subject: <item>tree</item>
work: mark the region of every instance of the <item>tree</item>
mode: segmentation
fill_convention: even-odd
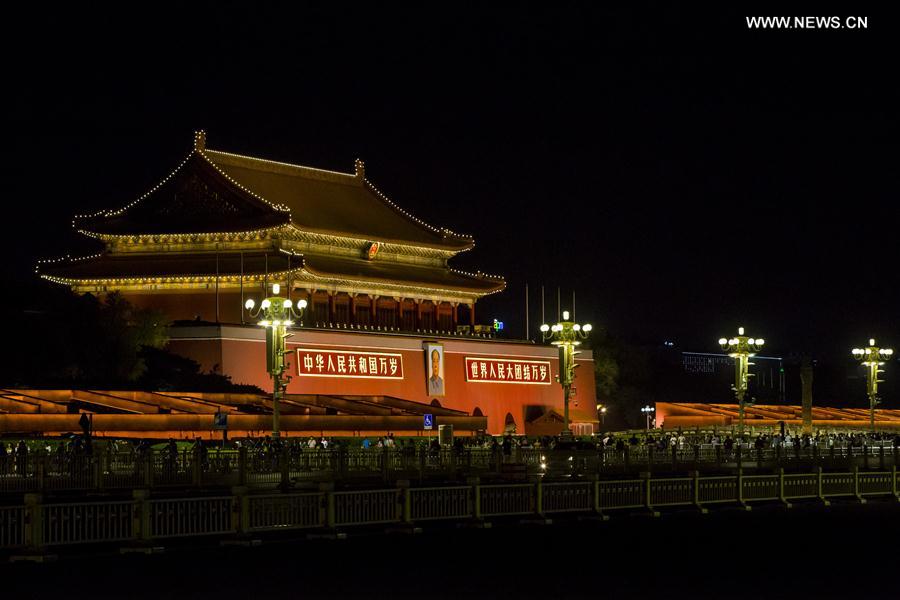
[[[223,392],[262,394],[267,393],[254,385],[232,383],[229,376],[216,373],[200,373],[200,364],[191,359],[174,354],[164,349],[145,346],[140,353],[147,366],[147,371],[135,382],[139,388],[162,391]]]

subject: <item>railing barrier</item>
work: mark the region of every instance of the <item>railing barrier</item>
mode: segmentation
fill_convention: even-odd
[[[643,509],[652,511],[661,506],[704,507],[715,503],[788,501],[798,499],[881,497],[897,498],[898,476],[896,466],[887,471],[824,473],[819,466],[815,472],[767,475],[701,477],[697,471],[686,477],[651,478],[648,472],[640,479],[485,485],[473,477],[467,484],[444,487],[410,487],[408,481],[395,488],[351,491],[334,491],[334,484],[321,484],[318,492],[249,495],[247,487],[235,487],[229,496],[174,498],[152,498],[148,489],[135,489],[131,500],[43,504],[42,494],[26,493],[23,506],[0,506],[0,548],[29,548],[35,552],[49,546],[132,541],[143,542],[165,538],[331,527],[345,527],[414,522],[551,513],[593,513],[611,510]]]

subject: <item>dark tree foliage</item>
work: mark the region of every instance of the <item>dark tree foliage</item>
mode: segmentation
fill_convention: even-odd
[[[137,308],[117,293],[109,294],[102,300],[90,294],[78,295],[63,287],[39,284],[26,297],[27,304],[7,307],[15,316],[10,322],[6,339],[7,357],[0,365],[0,385],[7,387],[129,389],[241,392],[259,392],[258,388],[232,384],[225,375],[200,373],[200,366],[195,362],[166,351],[169,320],[160,310]]]
[[[231,383],[231,377],[217,373],[201,373],[199,364],[194,360],[174,354],[164,349],[144,347],[140,353],[147,366],[147,371],[136,381],[140,389],[163,391],[220,392],[266,394],[263,390],[253,385]]]

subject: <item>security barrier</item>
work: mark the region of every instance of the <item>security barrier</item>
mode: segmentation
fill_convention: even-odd
[[[155,500],[150,501],[150,533],[153,538],[180,537],[230,533],[235,531],[232,521],[232,496],[222,497]]]
[[[32,550],[69,544],[132,542],[181,537],[289,530],[423,522],[442,519],[461,520],[565,513],[590,513],[617,510],[642,509],[658,515],[653,507],[680,506],[701,508],[710,504],[779,501],[790,507],[789,500],[804,499],[848,498],[865,503],[863,496],[900,498],[900,475],[895,467],[888,471],[837,473],[802,473],[701,477],[696,471],[689,477],[653,478],[646,472],[640,479],[549,482],[539,479],[532,483],[501,485],[460,485],[444,487],[409,487],[408,481],[398,488],[249,495],[247,486],[234,488],[234,495],[209,497],[150,498],[145,490],[135,490],[133,500],[113,500],[83,503],[43,503],[41,494],[26,493],[24,506],[0,506],[0,548],[9,549],[26,547]]]
[[[420,521],[442,519],[462,519],[472,515],[472,496],[473,488],[469,486],[449,487],[408,488],[410,507],[410,518],[414,521]]]
[[[542,495],[542,506],[543,512],[551,513],[566,512],[582,512],[589,511],[593,508],[594,497],[593,484],[585,482],[586,483],[551,483],[543,484]]]
[[[46,545],[59,545],[98,542],[111,542],[132,539],[132,512],[134,503],[129,501],[115,502],[68,503],[48,504],[40,506],[42,522],[42,543]]]
[[[507,515],[517,515],[532,514],[534,510],[534,486],[530,484],[516,484],[512,485],[490,485],[480,486],[480,503],[482,516]]]
[[[776,500],[780,498],[779,493],[779,477],[767,475],[765,476],[744,476],[742,483],[742,498],[746,501]]]
[[[702,504],[711,504],[737,501],[737,480],[733,477],[706,477],[699,480],[698,501]]]
[[[25,522],[25,508],[21,506],[14,506],[12,507],[0,507],[0,548],[15,548],[25,545],[24,520]]]
[[[645,506],[644,486],[646,480],[626,480],[624,481],[603,481],[598,483],[599,497],[598,505],[602,509],[635,508]]]
[[[823,494],[826,496],[838,497],[843,496],[851,496],[855,494],[854,483],[854,473],[829,473],[823,475]]]
[[[274,494],[249,497],[249,518],[248,529],[254,531],[266,531],[318,527],[323,525],[321,508],[324,494],[318,493],[309,493],[305,494]]]
[[[400,520],[399,503],[400,490],[396,489],[372,490],[334,493],[334,525],[362,525],[398,522]]]
[[[819,496],[818,487],[818,476],[814,474],[801,474],[797,475],[784,475],[784,497],[800,499],[805,498],[815,498]]]
[[[664,479],[650,480],[651,491],[650,496],[652,506],[670,506],[688,504],[693,503],[693,479]]]
[[[900,448],[887,446],[856,448],[803,448],[733,449],[729,451],[720,446],[659,450],[645,446],[628,446],[623,450],[610,449],[569,451],[533,448],[490,449],[486,448],[442,449],[409,448],[329,449],[288,448],[281,450],[186,450],[171,454],[165,451],[131,452],[102,452],[95,455],[62,455],[8,456],[0,461],[0,494],[11,493],[128,489],[139,488],[160,489],[246,486],[257,489],[283,489],[304,481],[336,481],[350,479],[411,479],[460,480],[467,476],[487,476],[506,477],[513,473],[562,477],[596,475],[600,478],[649,472],[677,477],[689,471],[724,472],[754,469],[750,476],[789,467],[793,471],[811,471],[820,466],[831,471],[887,469],[900,463]]]
[[[881,473],[858,473],[858,490],[860,495],[883,495],[893,493],[892,484],[892,474],[889,472]]]

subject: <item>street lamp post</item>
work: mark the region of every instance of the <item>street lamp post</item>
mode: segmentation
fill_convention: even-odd
[[[597,409],[598,413],[601,419],[601,428],[605,428],[605,415],[607,411],[607,407],[601,403],[597,403]]]
[[[646,406],[641,408],[641,412],[645,413],[646,417],[646,430],[649,431],[650,429],[650,425],[651,413],[655,412],[655,408],[648,405],[644,405]]]
[[[308,303],[301,298],[295,310],[292,300],[279,296],[280,290],[279,284],[272,284],[272,296],[265,298],[260,304],[259,308],[254,311],[255,301],[251,299],[246,300],[245,307],[254,320],[262,314],[262,319],[257,323],[266,329],[266,360],[267,370],[273,381],[273,416],[272,439],[280,439],[280,401],[290,379],[285,373],[287,369],[286,358],[285,339],[293,334],[286,333],[286,329],[294,325],[294,319],[300,319]]]
[[[562,311],[563,320],[554,325],[542,324],[540,328],[544,340],[552,340],[551,344],[558,347],[559,361],[559,372],[557,380],[563,388],[564,396],[564,427],[562,435],[567,436],[571,435],[569,420],[569,402],[575,376],[574,371],[577,366],[574,357],[576,353],[575,347],[581,344],[580,339],[586,339],[592,328],[590,324],[581,325],[569,320],[570,311]]]
[[[884,381],[878,379],[878,375],[884,372],[880,367],[892,356],[893,350],[889,348],[880,348],[876,346],[874,339],[869,339],[869,345],[865,348],[854,348],[852,351],[853,356],[867,368],[867,393],[870,404],[870,426],[873,433],[875,430],[875,408],[880,402],[878,395],[878,384]]]
[[[732,387],[739,405],[739,435],[743,440],[744,428],[745,405],[753,402],[746,402],[745,398],[748,387],[748,379],[754,375],[749,373],[749,367],[754,365],[748,360],[761,349],[765,342],[763,338],[752,338],[744,335],[744,327],[738,327],[738,336],[729,339],[723,338],[718,340],[722,350],[728,352],[729,356],[735,359],[735,382]]]

